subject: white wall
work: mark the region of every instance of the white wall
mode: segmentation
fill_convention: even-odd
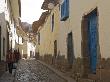
[[[7,30],[5,18],[5,14],[3,13],[1,13],[0,16],[0,20],[1,32],[1,60],[5,60],[5,58],[7,51]],[[3,38],[5,38],[5,54],[3,56]]]
[[[0,0],[0,13],[4,12],[5,10],[5,0]]]
[[[60,53],[66,55],[67,53],[67,44],[66,42],[67,34],[72,31],[73,35],[74,50],[75,56],[76,57],[81,57],[81,38],[82,40],[81,33],[81,25],[82,17],[87,14],[91,12],[91,11],[97,7],[99,15],[98,27],[99,35],[99,41],[101,56],[105,58],[110,58],[110,38],[108,38],[110,33],[110,22],[109,24],[110,18],[110,0],[105,0],[107,1],[101,0],[69,0],[70,2],[70,11],[69,20],[68,18],[65,22],[61,22],[61,24],[59,34],[59,45],[58,43],[59,47]]]

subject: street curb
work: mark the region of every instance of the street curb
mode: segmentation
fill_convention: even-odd
[[[68,82],[77,82],[75,80],[67,76],[64,76],[64,73],[61,72],[55,69],[43,62],[39,60],[37,60],[37,61],[51,70],[59,76],[64,79]]]

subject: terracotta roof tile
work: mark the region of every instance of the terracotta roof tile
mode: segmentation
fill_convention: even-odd
[[[50,3],[54,3],[52,4],[57,5],[59,1],[60,0],[44,0],[43,4],[42,5],[41,9],[48,10],[49,10],[48,5]]]
[[[32,25],[32,28],[34,32],[37,32],[39,27],[45,23],[45,21],[46,17],[50,14],[49,13],[48,11],[44,12],[43,12],[40,17],[38,21],[34,21]]]

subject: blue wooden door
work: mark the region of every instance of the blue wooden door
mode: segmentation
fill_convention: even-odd
[[[94,12],[90,14],[89,16],[89,20],[88,24],[89,22],[88,28],[89,26],[88,30],[89,28],[89,47],[90,57],[89,55],[90,59],[90,64],[91,70],[94,74],[96,71],[97,57],[97,16],[96,12]]]

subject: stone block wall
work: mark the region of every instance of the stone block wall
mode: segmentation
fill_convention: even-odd
[[[69,76],[75,79],[79,78],[83,76],[83,71],[84,73],[83,68],[84,70],[83,62],[81,58],[77,58],[75,59],[73,64],[71,69],[66,58],[64,57],[66,56],[58,56],[55,58],[51,55],[43,55],[45,56],[40,56],[39,59],[40,60],[44,62],[49,65],[50,65],[56,69],[57,69],[64,73],[69,73]]]
[[[93,81],[100,82],[110,82],[110,77],[109,79],[110,73],[110,58],[106,59],[102,58],[98,60],[96,74],[92,74],[91,72],[87,72],[86,77],[85,75],[85,71],[84,64],[87,64],[83,62],[85,61],[82,61],[85,59],[79,58],[74,59],[74,61],[72,67],[73,68],[69,68],[69,65],[67,59],[66,60],[65,56],[57,56],[55,59],[51,54],[47,54],[49,55],[39,56],[39,59],[44,62],[58,70],[59,70],[64,73],[73,78],[77,81],[80,82],[82,80],[86,82],[95,82]],[[90,70],[89,68],[88,70]]]

